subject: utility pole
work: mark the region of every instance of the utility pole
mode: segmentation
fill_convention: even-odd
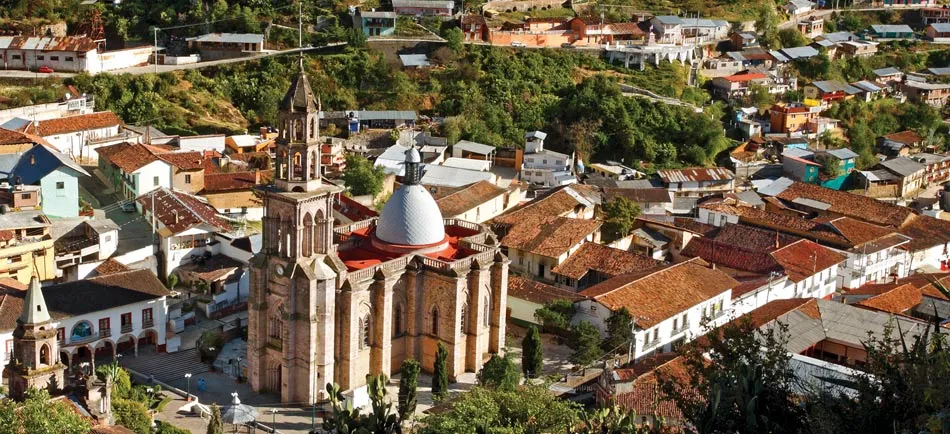
[[[153,53],[154,71],[157,75],[158,71],[158,54],[157,37],[157,33],[159,29],[158,27],[153,27],[154,42],[153,49]]]

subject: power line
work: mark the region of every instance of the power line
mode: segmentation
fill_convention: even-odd
[[[162,27],[154,26],[153,28],[164,31],[167,30],[199,26],[204,26],[220,22],[224,22],[231,21],[239,19],[243,19],[245,17],[237,17],[225,18],[211,21],[207,21],[202,23],[191,24],[187,24],[172,26]],[[272,9],[276,11],[290,8],[294,6],[293,4],[289,5],[283,6]]]

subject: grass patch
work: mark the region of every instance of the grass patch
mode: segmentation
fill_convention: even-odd
[[[416,37],[431,36],[429,32],[423,27],[416,23],[411,17],[401,16],[397,18],[394,35],[398,36],[407,37]]]
[[[164,398],[155,405],[154,410],[157,412],[162,412],[167,405],[174,400],[172,399],[174,398],[166,396],[165,398]]]

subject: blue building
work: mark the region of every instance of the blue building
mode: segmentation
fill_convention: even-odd
[[[19,160],[8,177],[12,184],[35,185],[40,186],[40,203],[43,213],[52,217],[77,217],[80,211],[79,196],[79,176],[90,176],[80,165],[65,155],[47,146],[41,145],[36,145],[20,156]]]
[[[397,16],[395,12],[381,12],[371,11],[369,12],[360,12],[359,17],[362,30],[367,37],[374,36],[389,36],[394,34]]]

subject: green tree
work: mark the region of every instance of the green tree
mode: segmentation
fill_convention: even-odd
[[[789,27],[778,31],[778,37],[782,47],[788,48],[795,47],[800,47],[808,44],[808,42],[805,36],[795,27]]]
[[[535,311],[534,316],[540,325],[547,330],[554,328],[561,329],[568,329],[570,326],[570,321],[573,317],[575,312],[575,306],[570,300],[562,299],[558,299],[548,302],[541,308]]]
[[[463,46],[464,39],[464,35],[461,30],[457,27],[452,26],[442,31],[442,36],[446,41],[447,46],[454,52],[458,53],[462,50]]]
[[[662,392],[675,403],[686,421],[693,426],[698,434],[743,432],[797,433],[807,431],[806,415],[803,408],[794,401],[792,388],[795,378],[789,364],[790,357],[786,348],[787,338],[786,327],[779,322],[773,327],[759,329],[746,318],[726,325],[707,335],[705,339],[683,346],[682,353],[687,378],[678,378],[661,372],[659,376]]]
[[[343,180],[352,195],[356,196],[369,195],[375,197],[382,191],[385,174],[382,168],[376,167],[365,158],[356,154],[347,154],[346,159],[346,169],[343,175]]]
[[[413,359],[407,359],[401,364],[398,403],[398,411],[400,418],[404,420],[414,414],[417,404],[418,375],[421,369],[420,363]]]
[[[816,162],[820,164],[822,174],[830,178],[835,178],[841,175],[841,169],[839,165],[839,160],[829,154],[818,154],[816,157]]]
[[[401,434],[402,430],[398,414],[393,411],[393,405],[387,394],[386,384],[389,380],[383,373],[377,376],[367,375],[367,391],[371,401],[371,412],[363,415],[359,410],[354,409],[351,402],[346,402],[338,385],[328,383],[326,389],[330,397],[331,414],[324,418],[322,426],[327,432],[346,433]]]
[[[87,434],[91,428],[90,423],[63,401],[50,401],[50,394],[45,390],[39,390],[31,389],[22,403],[7,399],[0,402],[0,434]]]
[[[574,350],[572,358],[575,363],[586,366],[600,358],[603,354],[600,344],[601,340],[600,331],[593,324],[588,321],[581,321],[572,327],[572,338],[568,343],[569,347]]]
[[[541,375],[543,371],[543,343],[538,328],[532,324],[529,328],[527,333],[522,342],[522,369],[526,378],[535,378]]]
[[[112,363],[100,366],[96,368],[96,374],[99,379],[104,380],[111,377],[112,383],[112,387],[113,399],[126,399],[130,397],[132,390],[131,378],[127,370],[121,368],[117,361],[113,361]]]
[[[616,196],[615,198],[603,204],[602,209],[604,215],[605,221],[603,228],[604,237],[606,241],[611,241],[622,238],[628,235],[632,229],[637,217],[640,215],[640,209],[638,205],[632,201],[622,196]]]
[[[168,288],[172,290],[176,287],[179,281],[177,274],[173,273],[166,278],[166,283]]]
[[[133,431],[137,434],[151,434],[152,419],[147,408],[143,403],[129,399],[113,399],[112,404],[113,413],[115,417],[116,423],[121,425]]]
[[[607,336],[602,343],[602,347],[605,352],[614,352],[625,349],[627,345],[633,338],[632,326],[633,326],[632,314],[623,306],[620,310],[613,312],[606,322],[607,330]]]
[[[769,88],[763,85],[756,83],[752,83],[749,87],[749,102],[756,107],[769,107],[775,103],[775,97],[769,92]]]
[[[477,375],[478,383],[482,386],[487,388],[512,391],[516,389],[520,382],[520,374],[517,367],[507,354],[504,357],[494,353],[489,360],[483,366]]]
[[[773,49],[777,49],[781,48],[781,42],[778,36],[778,19],[775,10],[775,5],[772,0],[768,0],[760,4],[755,22],[755,29],[761,36],[760,40],[767,46]]]
[[[558,398],[551,394],[546,385],[535,385],[527,384],[514,391],[476,387],[471,392],[463,394],[452,403],[452,410],[430,415],[423,419],[419,434],[470,433],[499,433],[526,434],[567,433],[572,431],[579,422],[580,408],[578,404]]]
[[[156,423],[156,434],[191,434],[193,433],[189,430],[177,427],[167,422],[162,421],[158,420]]]
[[[221,409],[216,403],[212,403],[210,410],[211,414],[209,420],[207,429],[206,434],[223,434],[223,422],[221,414]]]
[[[447,396],[449,383],[446,362],[448,355],[446,348],[440,341],[437,348],[433,369],[432,390],[433,400],[440,401]]]

